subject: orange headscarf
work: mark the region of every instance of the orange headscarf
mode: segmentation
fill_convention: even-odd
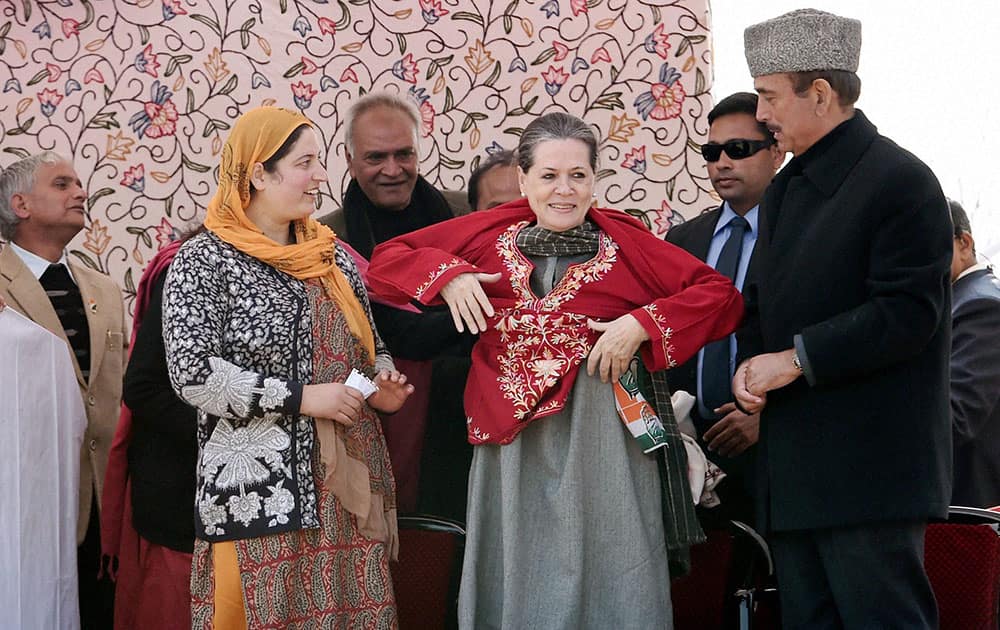
[[[208,205],[205,226],[223,240],[241,251],[299,279],[319,278],[327,295],[334,300],[345,316],[350,329],[368,351],[370,361],[374,361],[374,336],[368,319],[350,284],[335,263],[334,246],[337,237],[332,230],[311,218],[293,221],[295,244],[279,245],[264,234],[247,216],[245,211],[250,202],[250,175],[255,164],[264,162],[274,154],[299,126],[313,126],[310,120],[297,112],[278,107],[258,107],[242,115],[235,124],[222,150],[218,189]]]

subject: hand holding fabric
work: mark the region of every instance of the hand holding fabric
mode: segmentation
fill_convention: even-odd
[[[486,331],[486,317],[494,316],[494,310],[485,292],[482,287],[482,283],[488,283],[497,282],[501,277],[500,273],[489,274],[483,273],[464,273],[457,276],[447,283],[440,291],[440,296],[447,304],[451,312],[457,331],[462,333],[466,327],[473,334]]]
[[[760,417],[759,413],[748,415],[739,410],[734,403],[729,402],[716,409],[717,413],[724,414],[722,418],[710,427],[703,435],[703,439],[710,450],[726,457],[735,457],[757,442],[759,438],[759,429]]]
[[[316,418],[336,421],[346,426],[352,426],[358,415],[361,408],[365,401],[361,393],[356,389],[340,383],[323,383],[304,386],[300,406],[300,413]]]
[[[596,370],[603,382],[614,382],[627,370],[630,362],[641,344],[650,338],[645,329],[633,315],[626,314],[610,322],[599,322],[588,318],[588,325],[591,329],[602,333],[590,353],[587,363],[587,373],[593,377]]]
[[[407,376],[395,370],[381,370],[375,380],[378,390],[368,398],[368,404],[374,409],[380,412],[389,414],[394,413],[400,409],[407,399],[414,391],[414,386],[407,383]]]

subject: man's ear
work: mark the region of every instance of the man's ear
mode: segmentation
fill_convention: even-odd
[[[356,178],[355,171],[354,173],[353,157],[350,151],[346,150],[345,151],[346,158],[349,174],[351,178]]]
[[[963,231],[957,239],[961,245],[961,251],[966,258],[971,257],[974,261],[975,257],[975,242],[971,233]]]
[[[769,147],[772,155],[772,162],[775,173],[780,169],[784,162],[787,154],[779,149],[776,142]]]
[[[813,81],[812,87],[815,92],[815,109],[817,116],[824,117],[832,108],[837,96],[829,82],[824,79],[817,79]]]
[[[11,196],[10,205],[17,217],[22,220],[30,218],[30,213],[25,195],[21,193],[16,193]]]

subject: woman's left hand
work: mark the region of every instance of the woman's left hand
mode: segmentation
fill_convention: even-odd
[[[649,339],[648,333],[633,315],[626,314],[610,322],[599,322],[588,318],[588,325],[591,329],[602,333],[590,353],[587,363],[587,373],[593,377],[596,369],[603,382],[616,381],[628,368],[632,358],[641,344]]]
[[[407,376],[395,370],[383,370],[376,376],[375,383],[379,389],[366,400],[373,409],[383,413],[394,413],[400,409],[406,400],[414,391],[413,385],[407,384]]]

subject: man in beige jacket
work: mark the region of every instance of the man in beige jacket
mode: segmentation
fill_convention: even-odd
[[[67,259],[66,246],[86,224],[86,194],[70,161],[51,151],[14,162],[0,174],[0,236],[6,242],[0,254],[0,296],[6,304],[63,339],[70,347],[88,421],[80,457],[80,495],[77,531],[81,628],[111,628],[114,589],[106,577],[98,581],[101,548],[97,508],[114,431],[119,415],[126,340],[123,303],[120,290],[108,276]]]

